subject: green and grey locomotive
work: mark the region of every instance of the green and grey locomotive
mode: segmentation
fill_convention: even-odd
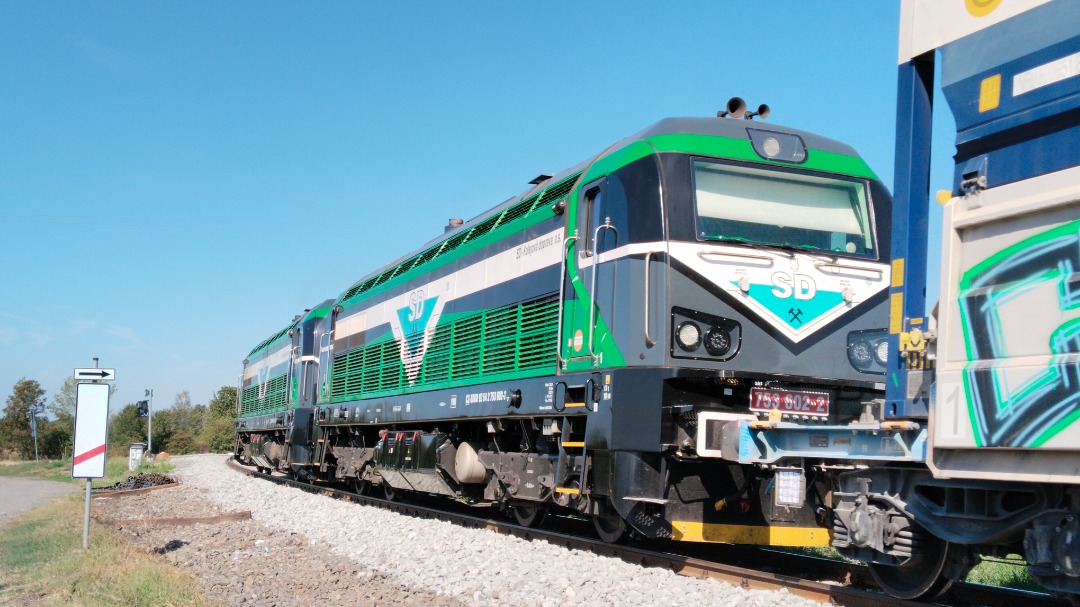
[[[467,222],[453,226],[423,247],[361,279],[335,298],[309,310],[248,354],[241,382],[236,457],[247,464],[384,492],[391,497],[415,491],[505,508],[522,524],[539,524],[553,508],[591,518],[601,538],[616,542],[628,535],[686,541],[808,546],[828,545],[834,475],[846,466],[814,454],[854,453],[839,431],[881,414],[888,316],[890,195],[864,161],[847,145],[810,133],[743,119],[744,105],[733,101],[728,117],[664,119],[569,170],[535,178],[528,190]]]

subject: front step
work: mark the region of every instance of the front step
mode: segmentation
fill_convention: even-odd
[[[556,494],[571,495],[580,495],[586,485],[587,467],[587,453],[585,441],[585,427],[588,419],[584,417],[564,417],[561,426],[562,439],[559,444],[559,457],[556,468],[557,472],[555,490]],[[566,407],[577,406],[584,407],[584,403],[567,403]]]

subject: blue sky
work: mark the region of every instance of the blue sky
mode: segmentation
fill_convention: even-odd
[[[51,397],[74,368],[90,366],[93,356],[118,372],[113,408],[141,398],[145,387],[155,389],[155,406],[169,405],[185,389],[202,404],[222,385],[235,385],[246,352],[303,310],[340,293],[359,277],[438,236],[449,217],[471,217],[522,191],[536,174],[561,170],[666,116],[713,116],[732,95],[773,106],[772,122],[818,132],[853,145],[892,189],[898,5],[890,0],[731,2],[413,2],[291,3],[277,2],[0,2],[0,260],[0,391],[5,398],[20,377],[38,380]],[[942,102],[932,189],[949,188],[953,130]]]

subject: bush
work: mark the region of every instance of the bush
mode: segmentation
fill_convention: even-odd
[[[73,436],[70,430],[66,427],[56,422],[49,424],[44,431],[39,430],[39,447],[41,457],[52,459],[62,459],[70,456],[73,445]]]
[[[232,450],[234,443],[234,431],[235,421],[231,418],[208,415],[204,425],[202,438],[205,442],[209,450],[216,452],[226,452]]]
[[[197,442],[194,436],[185,432],[179,431],[174,433],[166,439],[162,449],[176,455],[181,455],[195,452],[197,446]]]

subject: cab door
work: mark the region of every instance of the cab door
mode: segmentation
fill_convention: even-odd
[[[638,142],[640,158],[582,186],[571,202],[571,207],[564,288],[562,336],[560,350],[563,371],[578,371],[627,365],[654,365],[663,363],[663,335],[667,322],[667,250],[659,159],[645,143]]]
[[[627,211],[626,198],[617,181],[604,177],[588,184],[580,189],[576,219],[576,239],[567,249],[567,283],[564,287],[564,336],[560,345],[561,354],[568,370],[604,367],[605,352],[613,347],[612,328],[621,321],[615,295],[619,278],[616,250],[625,243],[627,228]]]

